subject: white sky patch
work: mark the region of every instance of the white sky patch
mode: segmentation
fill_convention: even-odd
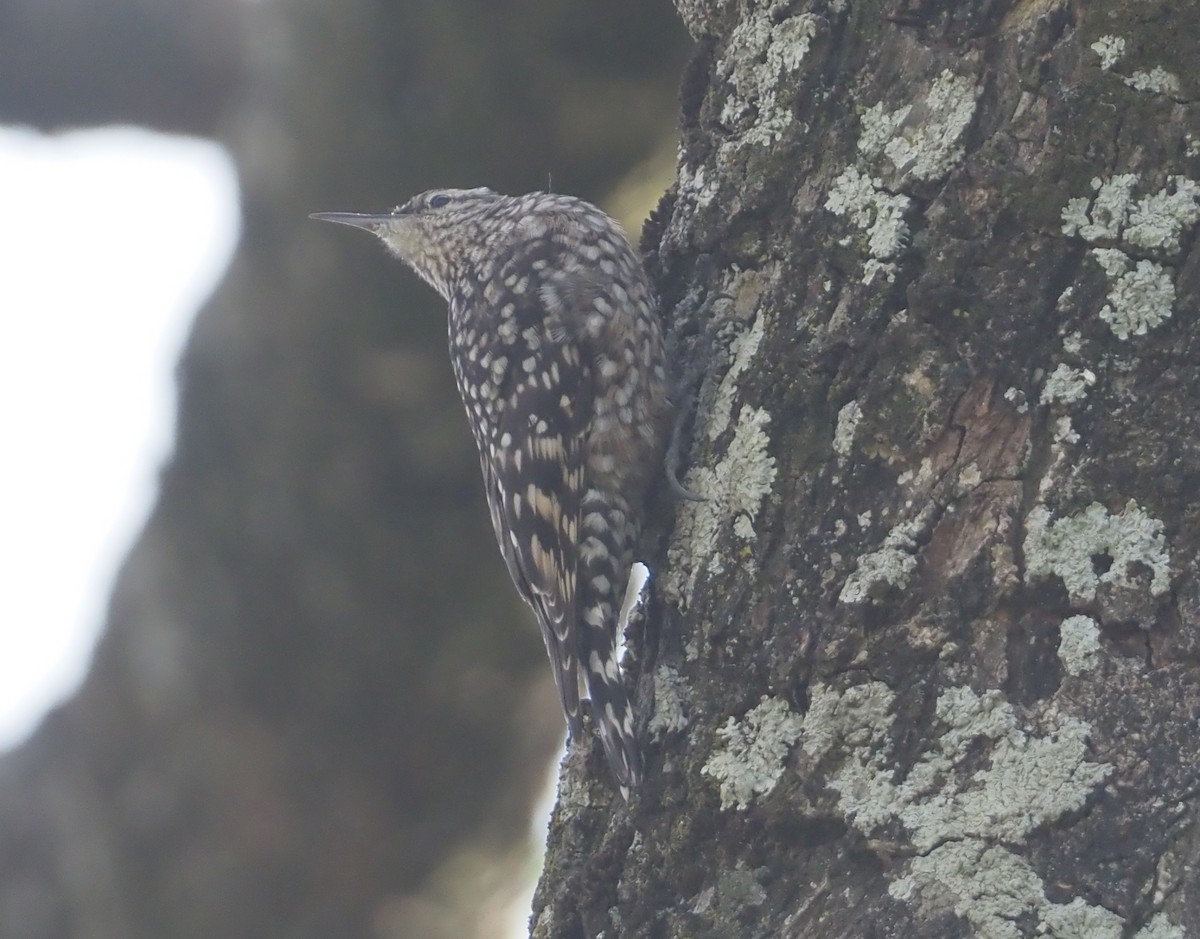
[[[535,889],[543,862],[544,852],[551,816],[558,797],[558,786],[560,766],[553,762],[548,768],[544,786],[531,816],[529,833],[530,855],[526,883],[509,902],[500,917],[503,935],[515,939],[521,939],[528,936],[530,931],[530,918]]]
[[[645,588],[650,576],[650,570],[641,562],[635,562],[631,567],[629,578],[618,617],[618,622],[616,656],[619,662],[626,652],[625,633],[631,614],[641,602]]]
[[[192,316],[227,265],[238,231],[237,185],[232,162],[216,144],[123,127],[50,136],[11,128],[0,129],[0,200],[7,218],[0,235],[4,274],[0,281],[0,418],[7,438],[0,465],[0,566],[4,581],[0,651],[0,748],[16,744],[52,705],[70,693],[82,678],[105,611],[113,575],[153,502],[158,467],[172,446],[175,363]]]

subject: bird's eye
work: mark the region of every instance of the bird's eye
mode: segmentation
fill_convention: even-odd
[[[447,205],[450,201],[450,196],[442,192],[431,197],[429,201],[429,206],[432,208],[439,208]]]

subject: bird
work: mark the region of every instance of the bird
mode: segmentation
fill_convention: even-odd
[[[595,205],[570,195],[542,192],[511,196],[485,188],[427,190],[385,214],[323,212],[311,217],[367,230],[447,301],[451,364],[478,451],[493,529],[511,579],[538,621],[572,744],[582,737],[580,684],[585,690],[607,761],[625,800],[641,780],[643,764],[635,718],[618,661],[621,612],[651,484],[662,465],[673,418],[663,333],[654,294],[642,262],[618,223]]]

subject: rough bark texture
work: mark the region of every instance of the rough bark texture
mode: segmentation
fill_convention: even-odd
[[[873,0],[755,3],[677,1],[700,49],[685,76],[679,180],[647,228],[645,241],[685,363],[704,365],[686,483],[709,501],[681,505],[660,555],[639,658],[639,700],[651,741],[645,788],[626,809],[606,786],[595,755],[573,757],[565,769],[534,915],[534,937],[1075,937],[1161,939],[1200,935],[1196,792],[1200,791],[1200,509],[1200,319],[1200,7],[1168,2]]]
[[[178,447],[163,475],[161,500],[116,585],[105,635],[85,687],[24,746],[0,760],[0,934],[9,939],[495,936],[486,917],[528,871],[528,818],[564,734],[536,627],[508,581],[489,526],[477,462],[447,362],[444,305],[369,239],[307,221],[312,210],[382,210],[432,185],[489,185],[512,192],[555,186],[597,200],[672,135],[676,87],[689,40],[666,4],[469,0],[410,3],[303,0],[0,0],[0,117],[47,128],[115,120],[217,135],[235,155],[243,187],[244,237],[229,277],[197,321],[181,365]],[[189,222],[164,209],[154,223],[164,239]],[[102,237],[104,219],[88,219],[88,237]],[[84,243],[62,244],[63,266]]]

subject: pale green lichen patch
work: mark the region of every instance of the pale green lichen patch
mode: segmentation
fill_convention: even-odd
[[[728,428],[740,378],[749,369],[764,336],[766,325],[766,317],[759,313],[755,318],[751,326],[735,339],[730,350],[731,363],[716,390],[706,432],[710,442],[719,438]]]
[[[962,157],[961,138],[974,116],[979,88],[973,80],[945,70],[935,79],[918,112],[910,104],[889,112],[880,102],[863,112],[858,148],[866,161],[877,162],[881,154],[891,162],[894,172],[886,173],[898,189],[906,182],[943,179]],[[878,275],[894,282],[897,268],[894,260],[909,243],[909,228],[904,219],[913,201],[901,192],[889,191],[882,179],[851,165],[836,178],[824,205],[832,213],[848,218],[853,225],[867,234],[867,255],[862,282],[870,285]],[[919,113],[922,120],[910,120],[914,113]]]
[[[880,276],[889,283],[895,283],[897,268],[896,263],[880,261],[874,258],[869,258],[864,264],[864,272],[861,282],[866,285],[873,283],[876,277]]]
[[[681,159],[678,166],[678,184],[681,197],[690,197],[698,207],[704,207],[710,204],[718,195],[719,189],[716,177],[711,180],[705,166],[701,165],[693,168],[686,165]]]
[[[713,468],[697,467],[689,472],[684,482],[690,490],[703,497],[706,501],[682,503],[677,518],[675,535],[668,553],[669,567],[664,582],[665,595],[677,602],[685,603],[690,600],[697,578],[701,572],[720,573],[724,568],[724,559],[715,549],[718,536],[725,524],[730,523],[736,535],[746,541],[755,540],[754,520],[772,489],[776,475],[776,462],[769,452],[770,439],[765,431],[771,416],[764,410],[746,405],[739,411],[734,435],[722,459]]]
[[[882,181],[863,174],[856,167],[850,166],[836,179],[825,203],[825,207],[836,215],[848,217],[852,225],[867,233],[867,250],[871,257],[878,260],[885,260],[896,256],[906,247],[909,235],[904,216],[911,206],[911,199],[901,194],[887,192],[883,187]]]
[[[889,886],[889,894],[899,900],[919,901],[922,909],[930,913],[947,908],[973,925],[975,935],[984,939],[1021,939],[1027,934],[1014,923],[1019,918],[1034,918],[1039,922],[1038,934],[1063,939],[1121,939],[1123,920],[1114,913],[1076,898],[1066,904],[1055,904],[1046,899],[1043,881],[1025,860],[1006,848],[972,840],[944,844],[911,862],[907,873]]]
[[[1161,250],[1173,256],[1181,249],[1181,234],[1200,220],[1200,183],[1181,175],[1172,176],[1163,188],[1156,192],[1136,200],[1131,193],[1141,178],[1134,174],[1119,174],[1107,179],[1095,178],[1090,182],[1096,196],[1071,198],[1062,211],[1063,233],[1094,243],[1104,240],[1120,240],[1139,248]]]
[[[888,533],[881,548],[862,557],[857,568],[847,579],[839,595],[840,602],[852,604],[863,602],[869,599],[878,600],[888,587],[903,588],[917,565],[915,535],[913,523],[903,523]]]
[[[926,181],[943,179],[962,157],[961,137],[973,118],[980,89],[973,79],[945,70],[935,79],[925,100],[925,119],[914,126],[901,119],[892,138],[883,147],[883,151],[895,168],[899,179],[911,178]]]
[[[1122,79],[1129,87],[1139,91],[1170,95],[1177,94],[1181,88],[1178,77],[1174,74],[1165,70],[1160,65],[1148,70],[1137,70],[1127,77]]]
[[[685,688],[683,680],[674,668],[664,665],[657,669],[654,676],[654,713],[647,728],[652,737],[660,739],[667,734],[679,732],[687,727],[689,723],[684,706]]]
[[[1179,175],[1172,177],[1167,187],[1139,200],[1131,206],[1124,238],[1127,243],[1146,249],[1158,249],[1173,255],[1181,250],[1181,234],[1200,221],[1200,184],[1190,178]]]
[[[919,850],[929,850],[946,839],[968,837],[1018,843],[1036,828],[1082,806],[1090,792],[1111,772],[1109,766],[1086,761],[1088,724],[1052,710],[1045,715],[1045,735],[1028,734],[1019,727],[1013,710],[997,690],[978,695],[964,687],[951,689],[938,698],[937,717],[949,728],[938,740],[936,749],[927,753],[897,790],[903,807],[898,812]],[[991,766],[958,779],[954,768],[966,759],[970,748],[982,739],[990,744]]]
[[[1187,939],[1187,933],[1181,928],[1170,923],[1165,914],[1159,913],[1153,917],[1149,923],[1136,933],[1134,939]]]
[[[977,935],[1016,939],[1024,934],[1013,925],[1018,916],[1035,917],[1044,933],[1057,936],[1119,936],[1123,924],[1116,915],[1078,899],[1060,905],[1047,900],[1042,879],[1015,850],[1034,830],[1082,807],[1091,792],[1109,776],[1110,766],[1086,761],[1087,724],[1049,708],[1041,717],[1036,732],[1022,727],[1014,710],[996,690],[981,695],[966,687],[950,688],[938,699],[935,716],[944,729],[903,780],[898,780],[892,755],[892,691],[875,682],[841,691],[815,685],[803,727],[802,747],[816,758],[828,754],[837,743],[848,758],[831,774],[829,786],[837,792],[839,808],[856,828],[868,835],[887,823],[902,821],[919,853],[888,889],[893,898],[919,903],[927,911],[950,909],[973,924]],[[985,769],[977,769],[980,753],[991,760]]]
[[[880,155],[884,148],[895,135],[911,111],[912,105],[907,105],[892,111],[885,109],[883,103],[879,102],[864,112],[861,117],[861,132],[857,146],[860,153],[869,158]]]
[[[851,453],[855,432],[863,416],[861,408],[856,400],[852,400],[839,410],[832,446],[834,450],[839,456],[846,457]]]
[[[805,752],[819,759],[836,744],[843,740],[852,748],[870,747],[874,741],[886,733],[892,721],[891,710],[894,700],[894,693],[882,682],[869,682],[853,686],[843,691],[821,684],[814,685],[810,694],[810,704],[804,721],[802,746]]]
[[[1018,413],[1024,414],[1028,412],[1029,408],[1029,403],[1024,392],[1014,387],[1009,387],[1004,393],[1004,399],[1014,405]]]
[[[1046,379],[1040,399],[1042,404],[1051,404],[1057,402],[1069,404],[1077,402],[1085,398],[1089,387],[1095,383],[1096,375],[1088,369],[1078,370],[1064,364],[1059,364],[1051,375]]]
[[[1179,93],[1180,85],[1178,77],[1160,66],[1156,66],[1151,69],[1135,71],[1128,76],[1122,76],[1121,81],[1129,87],[1138,91],[1172,95]],[[1101,70],[1108,71],[1124,56],[1126,49],[1126,40],[1122,37],[1111,35],[1104,35],[1089,46],[1099,57]]]
[[[1113,516],[1101,503],[1093,503],[1077,515],[1053,520],[1045,506],[1037,506],[1029,513],[1024,550],[1029,580],[1059,576],[1073,601],[1092,601],[1101,583],[1133,588],[1140,584],[1137,568],[1144,565],[1151,573],[1150,593],[1158,597],[1168,592],[1170,559],[1161,522],[1146,513],[1131,499],[1119,514]],[[1108,556],[1112,562],[1107,570],[1099,573],[1093,559],[1097,556]]]
[[[716,733],[724,742],[710,757],[701,771],[719,782],[722,810],[734,807],[743,811],[758,797],[772,791],[782,775],[787,754],[801,733],[803,722],[782,699],[763,696],[759,705],[746,714],[745,719],[740,722],[731,717]]]
[[[784,84],[780,78],[798,70],[807,54],[818,26],[818,19],[810,14],[789,17],[773,24],[768,10],[762,14],[744,17],[730,36],[725,55],[717,65],[717,75],[732,85],[734,93],[729,95],[721,115],[724,126],[742,129],[741,143],[770,146],[794,120],[790,100],[783,94]]]
[[[1091,44],[1090,48],[1099,56],[1101,69],[1108,71],[1125,54],[1126,40],[1122,37],[1110,35],[1101,36],[1096,42]]]
[[[1059,939],[1120,939],[1124,934],[1124,921],[1116,914],[1104,908],[1088,904],[1080,898],[1075,898],[1066,904],[1047,903],[1041,911],[1041,923],[1045,927],[1044,934]]]
[[[1078,434],[1073,427],[1070,418],[1066,416],[1060,416],[1054,420],[1052,431],[1054,442],[1073,444],[1078,442],[1080,438]]]
[[[1100,662],[1101,645],[1099,628],[1092,618],[1082,615],[1075,615],[1064,620],[1060,626],[1060,638],[1058,655],[1067,674],[1077,676],[1098,666]]]
[[[1171,277],[1161,265],[1144,259],[1135,263],[1121,251],[1114,249],[1095,248],[1092,253],[1109,278],[1108,302],[1098,313],[1118,338],[1125,340],[1131,335],[1143,335],[1169,318],[1172,314],[1175,297],[1175,288]]]
[[[1175,299],[1175,287],[1169,269],[1156,261],[1145,258],[1135,261],[1128,252],[1155,251],[1170,257],[1180,252],[1183,233],[1200,221],[1200,185],[1188,177],[1174,175],[1160,191],[1135,200],[1132,193],[1140,178],[1133,174],[1120,174],[1107,179],[1093,178],[1094,197],[1071,198],[1062,211],[1062,232],[1093,244],[1106,243],[1092,249],[1092,255],[1104,271],[1109,281],[1108,301],[1099,313],[1118,338],[1127,339],[1132,335],[1142,335],[1171,316]],[[1122,244],[1121,249],[1106,246],[1113,241]]]
[[[1140,177],[1135,174],[1119,174],[1108,179],[1092,178],[1091,185],[1097,194],[1093,197],[1083,197],[1070,199],[1062,212],[1063,234],[1076,235],[1090,242],[1118,238],[1132,203],[1132,192]]]

